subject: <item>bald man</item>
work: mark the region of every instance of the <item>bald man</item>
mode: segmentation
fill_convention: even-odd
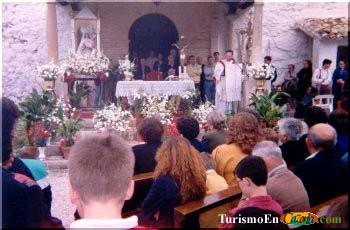
[[[276,201],[282,206],[284,213],[289,212],[293,212],[304,211],[310,208],[309,199],[306,191],[304,186],[302,182],[293,172],[288,169],[286,164],[283,159],[281,150],[277,144],[271,141],[263,141],[256,144],[252,152],[252,155],[259,156],[263,159],[267,167],[268,173],[268,178],[266,186],[268,194]]]
[[[307,191],[311,206],[316,205],[347,192],[347,172],[342,168],[341,161],[336,156],[336,152],[335,148],[337,137],[335,129],[327,124],[321,123],[315,125],[310,128],[308,135],[306,139],[306,143],[309,155],[305,160],[296,165],[294,172],[302,181]]]

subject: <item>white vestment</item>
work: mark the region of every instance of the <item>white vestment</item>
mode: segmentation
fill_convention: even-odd
[[[242,93],[242,83],[243,79],[242,72],[242,64],[233,63],[233,61],[222,60],[221,62],[217,62],[215,67],[214,74],[216,81],[216,93],[215,104],[217,108],[223,110],[221,111],[227,112],[232,109],[227,107],[232,106],[232,102],[237,102],[236,104],[241,101]],[[234,112],[237,112],[237,108],[236,108]]]

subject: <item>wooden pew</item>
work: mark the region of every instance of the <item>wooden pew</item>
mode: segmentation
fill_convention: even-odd
[[[200,226],[199,222],[199,218],[200,214],[225,204],[231,204],[231,207],[236,207],[241,197],[241,192],[238,186],[234,187],[231,187],[225,190],[207,196],[203,199],[190,202],[177,207],[174,210],[174,228],[197,228]],[[215,218],[220,218],[218,217],[212,217]]]
[[[330,205],[334,203],[345,196],[349,196],[347,194],[343,194],[345,195],[338,196],[322,203],[312,207],[309,210],[309,212],[311,212],[315,214],[316,214],[322,209],[325,207]]]
[[[145,173],[132,176],[135,184],[134,189],[134,193],[131,199],[126,201],[123,207],[122,214],[123,218],[125,218],[133,215],[138,214],[140,206],[147,195],[147,194],[151,187],[153,182],[153,178],[154,172],[149,172],[151,173]]]

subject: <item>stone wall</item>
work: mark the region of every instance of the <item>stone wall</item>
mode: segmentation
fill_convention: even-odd
[[[3,69],[2,71],[3,95],[16,101],[30,92],[32,87],[39,88],[36,77],[35,70],[36,64],[43,63],[46,58],[46,5],[43,3],[2,3],[2,16],[3,22],[2,27],[3,35],[2,39],[3,43],[3,64],[2,62]]]
[[[310,3],[306,2],[290,3],[280,3],[266,2],[264,4],[263,27],[263,55],[268,55],[272,56],[273,62],[278,69],[278,73],[281,74],[287,70],[287,64],[295,64],[297,71],[302,67],[302,61],[305,59],[312,59],[312,55],[313,39],[295,27],[295,23],[307,18],[347,17],[348,17],[348,3]],[[314,66],[315,69],[318,66]]]
[[[8,97],[17,102],[31,92],[32,88],[41,89],[42,80],[36,74],[35,69],[37,65],[45,64],[50,61],[47,57],[46,34],[46,3],[2,3],[3,25],[3,35],[2,39],[3,41],[3,68],[2,72],[3,96]],[[58,34],[59,57],[61,60],[71,47],[71,31],[69,11],[71,7],[64,7],[58,4],[56,8],[58,26],[57,24]]]

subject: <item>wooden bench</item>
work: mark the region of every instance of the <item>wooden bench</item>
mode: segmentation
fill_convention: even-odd
[[[207,211],[218,207],[225,204],[231,204],[231,207],[236,207],[241,197],[241,192],[238,186],[234,187],[231,187],[225,190],[207,196],[203,199],[190,202],[177,207],[174,210],[174,228],[196,228],[200,227],[199,219],[199,215]],[[213,218],[218,218],[217,216],[213,216]]]
[[[345,196],[348,196],[344,194],[345,195],[338,196],[322,203],[317,205],[310,208],[309,211],[315,214],[316,214],[322,209],[325,207],[330,205],[334,203]]]
[[[138,214],[140,206],[147,195],[153,183],[153,178],[154,172],[149,172],[151,173],[146,173],[135,175],[133,176],[134,184],[135,182],[133,197],[129,200],[125,201],[125,203],[123,207],[122,214],[123,218],[125,218],[133,215]]]

